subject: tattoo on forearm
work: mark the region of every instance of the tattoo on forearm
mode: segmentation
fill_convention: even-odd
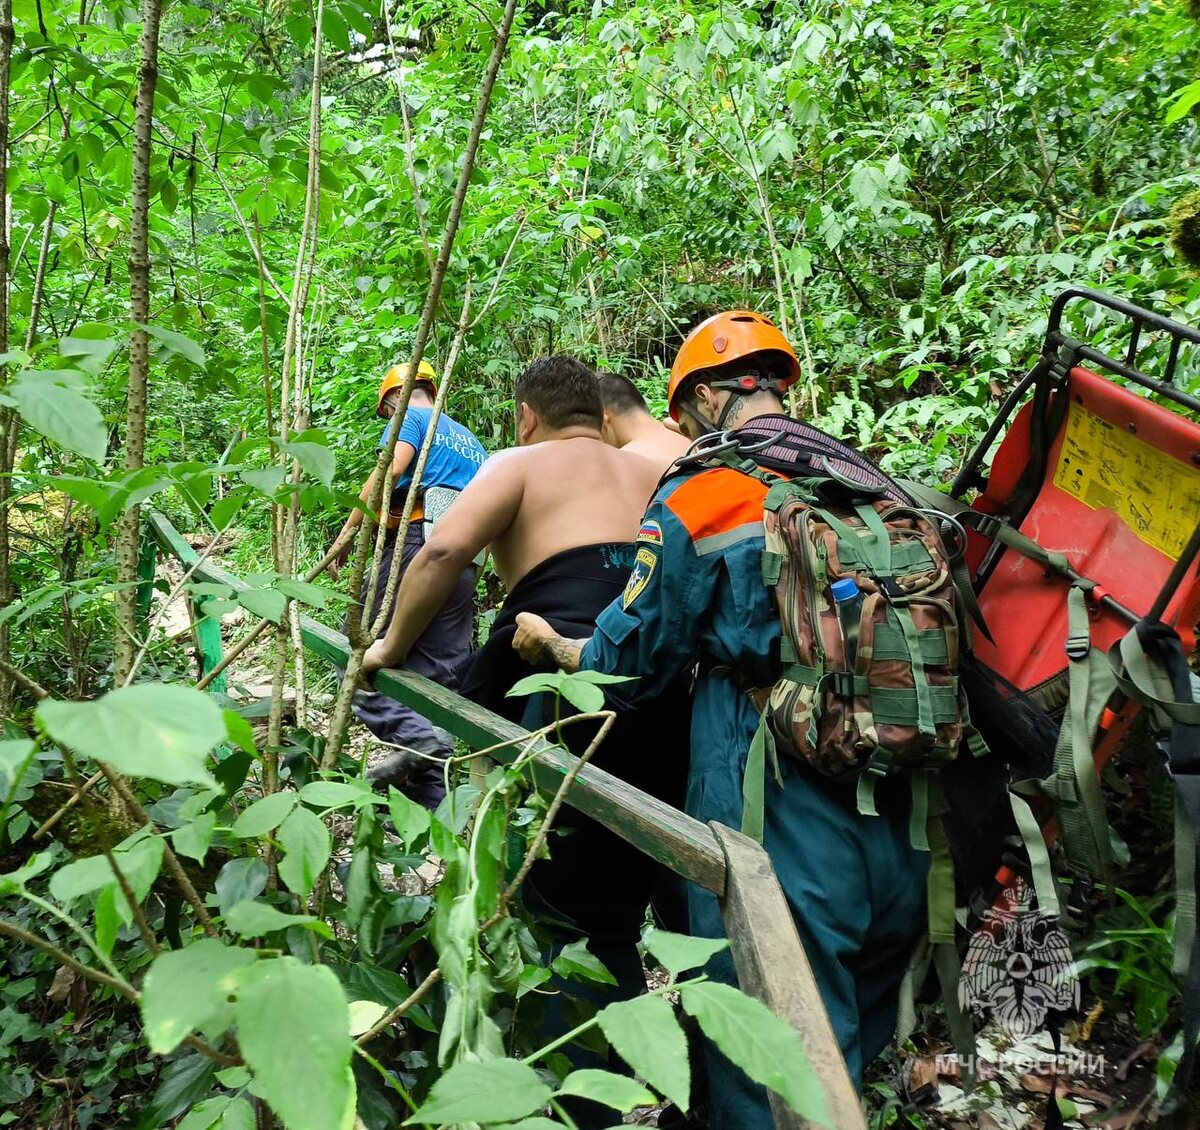
[[[570,673],[578,670],[580,657],[585,640],[569,640],[556,635],[544,641],[543,652],[547,659],[557,665],[561,670]]]

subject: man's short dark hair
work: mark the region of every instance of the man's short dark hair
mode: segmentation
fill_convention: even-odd
[[[621,415],[633,411],[649,412],[644,398],[632,380],[620,374],[602,371],[596,373],[604,409],[615,415]]]
[[[572,356],[559,354],[533,362],[517,379],[514,392],[515,404],[527,403],[547,427],[558,429],[576,426],[589,426],[599,430],[603,422],[603,404],[595,372],[583,362]]]

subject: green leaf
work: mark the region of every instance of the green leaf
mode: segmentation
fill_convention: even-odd
[[[289,791],[282,791],[268,795],[253,803],[239,815],[232,826],[232,833],[239,838],[245,838],[261,836],[279,827],[296,806],[298,801],[296,794]]]
[[[230,907],[243,900],[255,898],[264,891],[267,880],[267,869],[265,864],[259,857],[233,859],[225,864],[218,875],[215,884],[219,910],[222,915],[226,913]]]
[[[552,969],[561,976],[581,978],[606,984],[616,985],[617,981],[601,961],[587,949],[586,939],[581,939],[564,946],[551,965]]]
[[[84,395],[55,381],[50,374],[27,371],[19,374],[7,388],[22,418],[33,428],[64,449],[77,453],[95,462],[103,462],[107,449],[108,435],[99,409]]]
[[[452,1067],[434,1083],[427,1100],[403,1125],[473,1122],[500,1122],[522,1118],[540,1109],[551,1097],[551,1090],[531,1067],[512,1059],[496,1059],[483,1062],[463,1061]]]
[[[690,1094],[690,1071],[686,1038],[670,1004],[659,996],[644,996],[610,1005],[598,1013],[597,1018],[604,1035],[615,1050],[638,1075],[681,1109],[687,1111]]]
[[[227,737],[230,742],[252,757],[257,756],[258,751],[255,742],[253,728],[249,721],[232,709],[225,709],[224,714]]]
[[[113,856],[139,902],[146,898],[161,868],[164,844],[162,838],[141,829],[113,849]],[[77,860],[58,869],[50,879],[50,892],[59,901],[68,902],[116,883],[116,876],[107,858],[103,854]],[[132,922],[132,911],[119,888],[114,906],[125,923]]]
[[[560,689],[563,697],[583,713],[595,713],[604,709],[605,702],[604,693],[595,685],[586,682],[572,681],[568,676],[563,682]]]
[[[212,842],[217,824],[217,813],[209,811],[201,813],[191,821],[174,830],[171,834],[172,843],[175,851],[179,854],[202,863]]]
[[[324,445],[312,442],[294,441],[280,446],[281,450],[293,456],[304,471],[315,478],[327,487],[332,485],[336,467],[334,452]]]
[[[282,485],[286,476],[286,470],[281,466],[272,466],[267,468],[257,469],[245,469],[240,474],[241,479],[256,490],[270,498],[274,497]],[[216,517],[217,506],[213,507],[213,518],[214,524],[220,525]]]
[[[238,972],[255,964],[257,960],[254,951],[227,946],[215,939],[202,938],[179,950],[163,952],[157,956],[146,974],[139,1003],[148,1045],[156,1054],[166,1054],[172,1051],[194,1030],[200,1028],[216,1033],[224,1031],[234,1019],[234,1008],[228,1000],[236,989]]]
[[[301,789],[299,795],[301,802],[323,808],[334,808],[355,805],[370,804],[382,799],[375,796],[368,782],[362,781],[354,783],[328,780],[311,781]]]
[[[179,355],[201,369],[206,367],[206,359],[203,349],[195,342],[184,335],[162,327],[140,323],[133,323],[160,343],[161,351],[169,355]]]
[[[780,1094],[797,1113],[812,1122],[830,1126],[821,1085],[806,1056],[797,1032],[759,1001],[728,985],[711,982],[701,982],[681,986],[681,999],[684,1009],[695,1018],[704,1032],[727,1058],[753,1079]]]
[[[197,784],[208,788],[216,785],[205,766],[207,754],[227,736],[223,713],[209,695],[181,685],[139,684],[111,691],[99,699],[85,702],[42,701],[35,713],[38,721],[53,739],[94,760],[104,761],[120,772],[176,785]]]
[[[278,829],[277,840],[286,853],[278,866],[279,875],[293,893],[303,896],[309,894],[329,859],[332,845],[329,833],[323,822],[311,811],[303,807],[294,809]]]
[[[36,749],[36,743],[28,739],[12,739],[8,740],[0,740],[0,802],[19,776],[23,774],[24,768]]]
[[[703,966],[716,954],[728,949],[729,943],[727,939],[711,939],[686,936],[651,927],[644,936],[646,947],[659,963],[671,973],[677,976],[687,970]]]
[[[1193,109],[1200,101],[1200,81],[1195,81],[1177,91],[1175,95],[1175,100],[1167,110],[1164,120],[1164,124],[1171,125],[1178,121]]]
[[[315,608],[321,609],[325,607],[330,595],[324,588],[311,583],[289,578],[283,578],[276,582],[276,588],[287,596]]]
[[[630,1078],[607,1071],[595,1069],[580,1069],[570,1073],[560,1086],[558,1094],[576,1096],[593,1100],[625,1113],[639,1106],[653,1105],[658,1101],[652,1093]]]
[[[386,1006],[370,1000],[356,1000],[349,1004],[350,1026],[349,1032],[353,1036],[358,1036],[366,1032],[386,1014],[388,1010]]]
[[[390,788],[388,795],[388,806],[395,832],[406,848],[410,847],[417,837],[428,832],[431,825],[431,815],[428,809],[407,797],[394,788]]]
[[[178,1124],[175,1130],[253,1130],[256,1124],[253,1107],[244,1099],[233,1096],[224,1095],[205,1100],[192,1108]]]
[[[235,1012],[240,1050],[254,1075],[254,1090],[291,1130],[349,1130],[354,1121],[356,1102],[354,1079],[351,1070],[352,1046],[348,1005],[338,979],[326,965],[306,965],[289,956],[259,963],[242,975]]]
[[[258,588],[251,588],[239,592],[238,597],[239,603],[253,614],[276,624],[280,623],[286,609],[286,598],[282,593],[274,589]]]
[[[257,901],[242,901],[229,908],[225,915],[226,926],[241,937],[258,937],[294,926],[299,926],[313,931],[327,938],[333,938],[332,930],[323,920],[311,915],[299,915],[285,913],[266,903]]]

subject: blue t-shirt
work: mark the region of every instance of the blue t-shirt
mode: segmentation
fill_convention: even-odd
[[[422,479],[422,488],[438,486],[461,490],[465,488],[486,459],[486,452],[473,433],[443,413],[439,418]],[[397,441],[410,444],[418,454],[424,442],[432,416],[432,408],[410,406],[401,424]],[[417,461],[415,455],[404,474],[395,484],[393,489],[401,498],[411,482]],[[379,446],[383,446],[388,431],[386,426]]]

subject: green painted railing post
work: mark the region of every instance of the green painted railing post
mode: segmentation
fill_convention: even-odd
[[[144,626],[148,621],[151,607],[158,552],[158,545],[151,533],[149,526],[144,523],[138,565],[138,583],[136,607],[139,624]]]
[[[190,604],[200,655],[202,676],[205,676],[221,662],[223,655],[220,619],[208,616],[204,610],[209,600],[201,599]],[[208,689],[212,692],[225,692],[228,684],[226,675],[222,673],[210,685]]]

